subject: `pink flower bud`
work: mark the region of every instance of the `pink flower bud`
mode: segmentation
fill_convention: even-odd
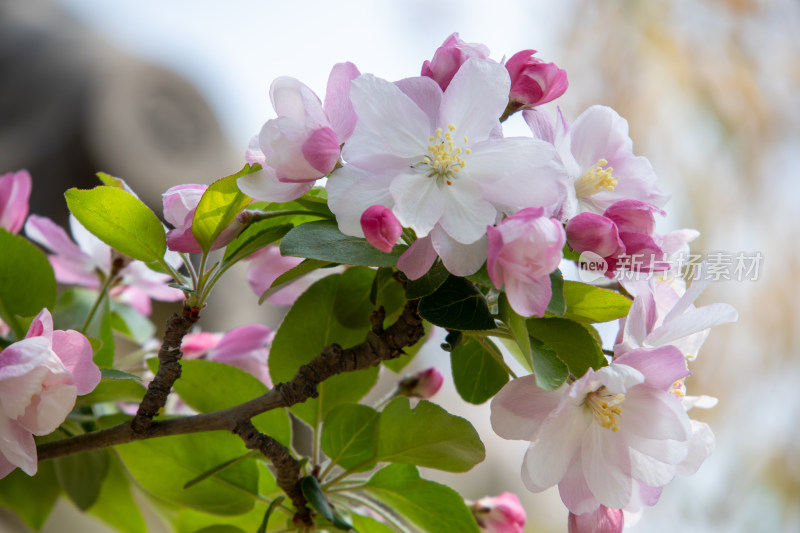
[[[382,205],[373,205],[363,212],[360,220],[362,229],[368,242],[376,248],[386,253],[390,253],[402,233],[402,227],[400,223],[394,215],[391,210]]]
[[[475,57],[488,60],[489,50],[485,45],[473,43],[467,43],[461,40],[458,33],[452,33],[435,52],[432,61],[424,61],[421,71],[421,75],[434,79],[444,92],[460,66],[470,58]]]
[[[89,394],[102,379],[99,369],[92,359],[92,348],[87,338],[77,331],[53,330],[52,318],[48,309],[43,309],[32,322],[25,339],[15,342],[0,352],[0,436],[0,479],[18,467],[31,476],[37,472],[37,460],[36,447],[32,435],[45,435],[54,431],[65,419],[74,406],[77,395]]]
[[[567,239],[571,247],[578,252],[592,251],[602,257],[611,257],[625,252],[625,246],[620,238],[616,224],[609,218],[594,213],[584,212],[570,219],[566,226]]]
[[[536,50],[523,50],[511,57],[506,64],[511,80],[510,101],[528,107],[540,105],[551,101],[560,96],[566,91],[568,84],[566,72],[558,67],[553,63],[545,63],[541,59],[534,57]]]
[[[187,253],[201,253],[202,249],[192,232],[192,223],[196,208],[208,186],[200,184],[186,184],[170,188],[162,195],[164,218],[176,228],[167,232],[167,245],[170,250]],[[237,219],[219,235],[212,245],[212,250],[224,247],[234,239],[243,226],[242,222]]]
[[[28,214],[29,205],[29,201],[32,185],[30,174],[25,170],[21,170],[15,173],[8,173],[0,177],[0,227],[12,233],[18,233],[22,227]]]
[[[568,533],[619,533],[623,530],[624,522],[624,517],[622,509],[610,509],[602,505],[596,510],[585,514],[577,515],[570,512],[568,519]]]
[[[398,389],[398,393],[405,396],[426,399],[430,398],[438,392],[442,385],[444,379],[442,374],[435,368],[430,368],[414,375],[403,379],[399,384]]]
[[[526,514],[516,494],[505,492],[495,497],[484,497],[473,504],[472,511],[481,530],[490,533],[523,533],[526,520]]]
[[[561,223],[544,215],[544,208],[526,208],[507,218],[495,227],[487,227],[488,246],[487,270],[492,281],[498,289],[504,286],[511,307],[522,316],[542,316],[551,298],[551,292],[549,274],[557,268],[562,258],[562,251],[566,237]]]

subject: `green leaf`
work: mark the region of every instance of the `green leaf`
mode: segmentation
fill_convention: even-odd
[[[372,273],[369,269],[351,269],[354,274],[335,274],[319,280],[298,298],[284,319],[270,348],[269,365],[271,377],[274,383],[287,382],[293,378],[301,365],[307,364],[327,346],[334,343],[346,348],[363,342],[368,330],[367,319],[372,307],[362,308],[364,327],[355,329],[347,327],[337,319],[335,311],[337,304],[343,305],[345,296],[355,302],[367,302]],[[371,389],[377,379],[378,367],[340,374],[330,378],[318,386],[319,395],[291,408],[292,412],[312,427],[316,427],[328,412],[338,405],[357,402]]]
[[[466,472],[485,458],[485,449],[476,431],[468,421],[449,413],[439,406],[424,400],[420,401],[414,409],[410,408],[408,397],[397,397],[384,408],[379,418],[378,460],[383,461],[423,466],[451,472]]]
[[[351,513],[351,517],[353,528],[359,533],[394,533],[395,531],[390,527],[374,518],[354,513]]]
[[[533,367],[537,385],[544,390],[552,390],[557,388],[564,383],[569,375],[569,369],[566,364],[559,358],[556,352],[540,341],[536,339],[530,339],[533,359]]]
[[[406,287],[406,299],[412,300],[424,297],[433,293],[451,276],[441,261],[437,261],[429,271],[425,275],[415,280],[409,280]]]
[[[564,318],[532,318],[527,320],[528,330],[533,338],[540,341],[557,354],[558,358],[568,366],[570,373],[577,377],[583,376],[590,367],[596,369],[606,365],[607,363],[600,347],[590,333],[579,323]]]
[[[547,308],[546,312],[559,316],[563,316],[565,312],[566,307],[564,291],[564,283],[563,276],[559,268],[550,274],[551,286],[551,298]]]
[[[204,528],[215,526],[219,527],[226,526],[250,533],[257,531],[264,518],[269,506],[258,501],[250,511],[236,516],[220,516],[201,512],[193,509],[181,508],[173,522],[175,529],[177,533],[196,533]],[[286,515],[281,513],[272,513],[269,520],[272,532],[283,528],[283,524],[287,522]]]
[[[379,412],[369,406],[357,404],[345,404],[337,407],[328,413],[324,421],[321,442],[322,450],[331,460],[333,464],[337,464],[346,469],[352,468],[367,462],[376,455],[376,444]]]
[[[121,462],[115,453],[109,453],[108,472],[101,485],[99,494],[94,504],[88,512],[114,527],[122,533],[147,533],[147,527],[141,512],[132,495],[130,483]]]
[[[345,327],[355,329],[369,328],[369,316],[374,307],[370,300],[370,294],[374,278],[376,274],[374,270],[364,267],[353,267],[346,270],[341,274],[342,278],[341,288],[336,292],[333,311],[338,322]]]
[[[196,531],[195,533],[246,533],[245,531],[238,527],[230,525],[223,525],[219,524],[206,527]]]
[[[264,516],[257,532],[258,533],[266,533],[269,521],[276,508],[285,500],[285,497],[279,496],[272,501],[264,514]]]
[[[441,532],[479,533],[479,529],[471,512],[460,495],[452,489],[440,484],[420,478],[416,468],[409,465],[392,464],[376,472],[363,489],[372,497],[388,507],[416,526],[420,531]]]
[[[0,227],[0,317],[8,324],[17,322],[16,316],[25,317],[35,316],[45,307],[52,309],[56,301],[56,282],[52,268],[46,256],[41,250],[24,238],[10,233]]]
[[[99,338],[102,342],[102,346],[94,352],[93,361],[101,368],[107,368],[113,365],[115,349],[115,342],[113,332],[109,298],[105,297],[96,312],[85,334]]]
[[[525,318],[519,315],[510,305],[506,293],[501,293],[498,302],[499,315],[509,328],[516,342],[522,357],[528,368],[532,367],[530,340]]]
[[[333,524],[334,528],[347,531],[351,530],[351,525],[343,520],[328,501],[321,488],[316,477],[312,476],[306,476],[301,481],[301,488],[305,497],[313,509],[320,513],[326,519]]]
[[[148,263],[162,261],[166,250],[166,236],[164,228],[160,220],[141,200],[121,189],[109,186],[100,186],[90,190],[69,189],[65,194],[69,209],[83,226],[102,241],[125,255]]]
[[[251,224],[227,246],[225,252],[222,265],[226,265],[247,258],[255,252],[280,239],[293,227],[291,224],[285,224],[277,225],[271,220],[262,220]]]
[[[109,452],[103,449],[62,457],[55,460],[55,470],[59,483],[69,497],[78,508],[85,511],[93,505],[99,496],[101,485],[109,469]]]
[[[110,304],[111,316],[111,327],[124,335],[134,342],[140,345],[154,336],[156,328],[152,322],[146,317],[129,306],[116,301],[112,300]]]
[[[138,441],[117,446],[117,450],[131,475],[150,493],[175,505],[188,507],[210,513],[222,515],[239,515],[252,509],[255,496],[258,492],[258,473],[255,461],[251,460],[241,462],[188,489],[182,489],[185,483],[217,465],[241,455],[246,451],[240,439],[229,432],[213,431]]]
[[[140,376],[130,373],[121,370],[108,368],[100,368],[101,375],[101,379],[106,380],[133,380],[142,381],[142,378]]]
[[[479,404],[483,403],[495,395],[508,381],[509,377],[507,372],[499,362],[476,340],[457,346],[451,353],[451,366],[454,383],[459,394],[465,401],[474,404]],[[495,347],[496,353],[500,351]]]
[[[55,466],[53,460],[38,464],[38,471],[34,477],[29,476],[20,469],[16,469],[0,481],[0,505],[9,508],[21,518],[33,530],[40,530],[44,524],[56,502],[61,491],[55,472]]]
[[[174,383],[175,392],[190,406],[201,413],[210,412],[235,406],[256,398],[268,392],[268,388],[260,380],[241,369],[224,363],[201,360],[184,360],[180,363],[182,367],[181,378]],[[285,446],[291,446],[291,424],[285,409],[274,409],[253,417],[252,421],[256,428],[272,437]]]
[[[250,166],[246,164],[239,172],[216,181],[207,188],[197,206],[192,223],[192,232],[203,250],[208,253],[217,237],[234,221],[237,216],[252,200],[251,198],[240,191],[237,185],[237,180],[241,177],[260,169],[259,165]]]
[[[616,292],[583,283],[571,281],[565,281],[564,286],[564,295],[566,302],[566,312],[563,316],[577,322],[588,323],[605,322],[618,319],[627,315],[632,303],[629,299]]]
[[[96,403],[113,402],[124,402],[139,403],[143,397],[146,389],[141,382],[130,379],[104,378],[93,391],[86,395],[77,397],[76,406],[92,405]],[[101,369],[101,372],[108,371],[112,369]]]
[[[281,254],[287,256],[296,256],[343,264],[366,266],[394,266],[400,255],[406,250],[405,246],[395,246],[394,250],[388,254],[376,249],[364,239],[343,234],[339,231],[337,223],[331,220],[323,220],[300,224],[290,231],[281,241]]]
[[[466,330],[489,330],[495,328],[495,322],[491,314],[485,296],[467,279],[451,275],[436,291],[420,300],[418,311],[421,316],[435,325],[449,329]]]
[[[300,277],[317,269],[336,264],[330,262],[307,259],[301,263],[278,277],[272,284],[269,289],[262,294],[259,299],[259,304],[261,304],[268,298],[283,287],[284,285],[293,281]]]

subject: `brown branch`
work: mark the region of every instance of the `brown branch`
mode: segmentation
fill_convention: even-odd
[[[276,470],[276,483],[289,497],[297,510],[294,519],[295,524],[302,524],[308,527],[312,525],[311,511],[306,506],[307,501],[300,486],[301,472],[301,465],[291,454],[288,449],[274,439],[258,431],[249,419],[245,419],[238,422],[234,431],[244,442],[247,449],[258,450],[271,461]]]
[[[150,438],[207,431],[222,430],[234,431],[239,422],[275,408],[288,407],[317,395],[316,385],[335,374],[368,368],[400,355],[405,347],[412,346],[424,336],[422,321],[416,310],[416,300],[407,303],[400,317],[389,327],[384,330],[382,325],[385,314],[382,308],[374,312],[370,319],[372,327],[364,342],[345,350],[337,345],[327,346],[318,357],[300,368],[294,378],[287,383],[280,384],[265,394],[250,401],[227,409],[186,417],[151,422],[145,430],[137,432],[132,427],[130,421],[105,429],[69,438],[40,444],[37,449],[40,461]]]
[[[181,346],[183,338],[199,318],[200,308],[184,306],[181,315],[174,314],[168,319],[162,345],[158,354],[159,363],[158,370],[153,380],[150,384],[140,404],[136,415],[130,422],[130,428],[134,433],[143,434],[152,425],[153,419],[165,405],[173,384],[181,376],[181,366],[178,360],[182,357]]]

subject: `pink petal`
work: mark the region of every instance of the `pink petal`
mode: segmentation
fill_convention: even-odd
[[[363,232],[368,242],[378,249],[386,253],[390,253],[400,237],[402,233],[402,227],[400,223],[393,214],[390,209],[382,205],[374,205],[364,211],[361,217],[361,224]]]
[[[280,254],[280,249],[276,246],[270,246],[261,250],[250,256],[248,260],[250,264],[247,271],[247,279],[250,286],[253,291],[257,296],[261,296],[272,284],[281,275],[303,262],[303,258],[295,257],[285,257]]]
[[[0,411],[0,478],[11,472],[14,468],[9,468],[9,463],[15,467],[19,467],[27,474],[31,476],[36,474],[38,465],[36,447],[32,434],[26,430],[17,422],[9,418]]]
[[[93,390],[101,380],[101,374],[98,366],[94,363],[92,348],[86,337],[77,331],[71,330],[64,331],[58,330],[53,333],[53,350],[72,374],[74,378],[74,383],[77,388],[77,394],[82,395],[87,394]]]
[[[486,260],[488,243],[485,236],[470,244],[463,244],[458,242],[442,229],[440,225],[436,225],[430,235],[433,248],[439,256],[447,270],[454,275],[463,277],[473,274],[478,271]]]
[[[340,146],[336,132],[332,129],[328,127],[322,127],[312,131],[302,145],[302,153],[308,163],[322,175],[328,175],[334,168],[339,159],[340,153]]]
[[[553,413],[543,421],[536,434],[536,438],[531,444],[524,458],[522,470],[523,481],[527,488],[535,493],[561,482],[574,456],[581,447],[581,442],[586,440],[585,434],[594,426],[591,414],[582,406],[569,406],[557,413]]]
[[[615,433],[593,422],[584,437],[581,447],[581,454],[584,473],[588,487],[600,503],[612,508],[625,508],[631,498],[633,481],[631,477],[631,471],[628,450]]]
[[[0,177],[0,227],[5,229],[12,233],[18,233],[22,227],[28,214],[29,206],[29,200],[32,187],[32,181],[30,175],[27,170],[21,170],[15,173],[8,173]]]
[[[233,329],[226,333],[215,347],[211,351],[210,357],[213,358],[218,354],[223,354],[230,356],[264,348],[267,344],[273,333],[269,327],[258,324],[250,324]]]
[[[217,345],[221,339],[223,335],[207,332],[199,332],[195,333],[190,333],[184,336],[181,345],[181,350],[184,359],[195,359],[203,355]]]
[[[566,473],[558,485],[559,493],[563,502],[570,512],[576,514],[583,514],[596,510],[600,504],[595,497],[589,488],[583,472],[583,467],[580,454],[575,454],[573,459],[568,468]]]
[[[287,202],[299,198],[314,186],[314,181],[302,183],[289,183],[281,182],[277,177],[273,168],[269,167],[265,167],[260,170],[249,174],[237,180],[237,184],[241,191],[251,197],[258,200],[272,202]]]
[[[677,348],[669,345],[656,348],[639,348],[628,352],[614,359],[614,363],[632,367],[644,374],[647,386],[663,391],[668,391],[674,382],[690,375],[684,356]]]
[[[428,272],[436,259],[437,254],[432,245],[430,236],[415,240],[412,244],[398,259],[397,266],[409,279],[414,280],[419,278]]]
[[[525,440],[532,440],[541,425],[552,411],[558,407],[560,398],[566,390],[567,384],[554,391],[545,391],[537,386],[535,376],[527,375],[513,380],[506,384],[491,401],[491,424],[495,433],[504,439]]]
[[[653,213],[659,213],[663,216],[667,215],[664,211],[650,204],[635,200],[629,199],[616,202],[612,205],[604,212],[604,216],[614,221],[617,227],[620,232],[637,233],[652,235],[655,229],[655,221]]]
[[[25,338],[38,337],[42,337],[46,339],[50,342],[53,335],[53,323],[52,316],[47,308],[43,308],[37,315],[31,323]]]
[[[339,143],[344,143],[351,135],[358,120],[349,97],[351,81],[360,75],[358,68],[351,62],[335,64],[329,75],[323,109],[333,129],[338,136]]]
[[[52,354],[50,349],[51,343],[50,339],[43,337],[30,337],[14,343],[0,351],[0,383],[6,380],[20,377],[26,375],[49,358]]]
[[[593,213],[585,212],[570,219],[566,226],[567,240],[572,248],[579,252],[591,251],[605,258],[615,256],[625,250],[624,245],[620,237],[616,226],[613,221],[604,216]]]
[[[520,315],[524,317],[530,317],[532,316],[543,317],[552,295],[551,288],[551,282],[549,276],[543,276],[532,280],[524,280],[517,277],[512,277],[506,280],[506,293],[511,307]]]
[[[620,432],[629,433],[648,439],[686,441],[689,436],[689,419],[679,400],[671,394],[641,386],[631,389],[626,395],[625,400],[622,404],[622,414],[619,420]]]

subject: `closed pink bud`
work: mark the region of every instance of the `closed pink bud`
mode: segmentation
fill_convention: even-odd
[[[29,206],[29,199],[32,186],[30,174],[25,170],[21,170],[15,173],[8,173],[0,177],[0,228],[5,229],[11,233],[18,233],[22,227],[28,214]]]
[[[444,379],[442,374],[435,368],[430,368],[414,375],[403,379],[398,386],[398,393],[405,396],[426,399],[430,398],[436,394],[441,388]]]
[[[511,80],[510,101],[528,107],[540,105],[551,101],[560,96],[566,91],[568,84],[566,72],[558,67],[553,63],[546,63],[538,58],[534,57],[536,50],[523,50],[510,58],[506,64]]]
[[[368,242],[376,248],[386,253],[390,253],[402,233],[402,226],[394,215],[391,210],[382,205],[373,205],[363,212],[360,220],[362,229]]]
[[[438,83],[442,90],[445,90],[462,64],[472,57],[488,59],[489,51],[485,45],[473,43],[467,43],[461,40],[458,33],[452,33],[436,51],[431,61],[424,61],[420,75],[432,78]]]
[[[594,213],[584,212],[570,219],[566,225],[567,240],[570,246],[578,252],[592,251],[602,257],[612,257],[625,252],[625,246],[620,238],[616,224],[610,218]]]
[[[624,522],[624,517],[622,509],[611,509],[601,505],[595,511],[579,515],[570,513],[568,519],[568,533],[619,533],[623,530]]]
[[[526,514],[516,494],[505,492],[495,497],[484,497],[473,504],[472,511],[481,530],[488,533],[523,533],[526,520]]]
[[[192,232],[192,226],[195,210],[208,186],[201,184],[186,184],[170,188],[162,196],[164,218],[176,228],[167,232],[167,245],[170,250],[187,253],[201,253],[202,249]],[[212,250],[225,246],[234,239],[244,225],[238,218],[219,235],[211,246]]]

